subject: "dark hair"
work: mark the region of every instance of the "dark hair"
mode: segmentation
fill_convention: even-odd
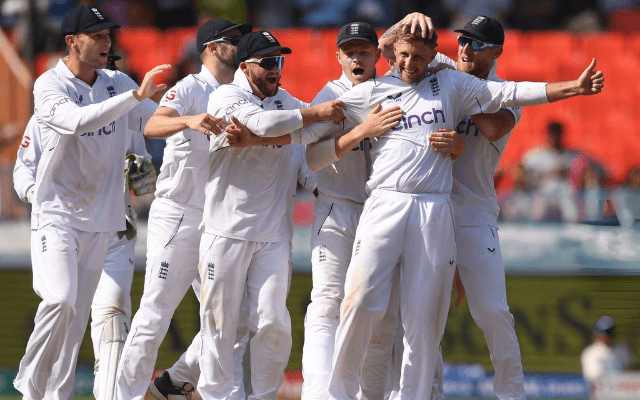
[[[406,32],[402,31],[398,34],[396,38],[396,42],[405,41],[420,41],[426,44],[435,44],[437,47],[437,42],[438,36],[436,31],[434,30],[431,38],[427,37],[423,38],[422,33],[420,26],[416,26],[415,33]]]

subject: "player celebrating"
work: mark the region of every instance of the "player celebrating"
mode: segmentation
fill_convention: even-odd
[[[132,324],[132,333],[126,343],[122,362],[118,375],[118,389],[122,399],[142,399],[149,385],[153,394],[160,397],[180,396],[193,389],[188,379],[191,374],[177,369],[171,378],[168,373],[150,385],[158,349],[168,329],[172,316],[191,284],[195,281],[194,289],[199,297],[198,249],[201,233],[197,228],[202,221],[204,190],[208,175],[207,163],[209,143],[207,135],[221,132],[219,120],[206,112],[208,98],[221,84],[230,82],[237,67],[236,52],[239,38],[252,30],[252,24],[237,24],[221,19],[213,19],[203,24],[198,30],[196,42],[203,63],[202,72],[190,75],[180,81],[164,95],[157,110],[145,128],[145,135],[154,138],[167,138],[163,162],[149,216],[147,255],[147,277],[141,302]],[[187,365],[197,369],[197,360],[201,344],[198,334],[184,356]]]
[[[122,190],[124,183],[121,160],[125,158],[128,141],[126,137],[130,121],[139,123],[140,113],[135,107],[162,87],[154,85],[153,78],[169,66],[161,65],[147,73],[140,87],[124,74],[105,70],[110,43],[109,31],[118,27],[95,7],[81,6],[73,9],[64,18],[61,31],[70,50],[68,61],[60,60],[57,66],[37,79],[34,86],[35,114],[42,137],[43,153],[38,167],[32,202],[32,259],[35,291],[43,300],[36,315],[34,330],[30,337],[14,385],[26,398],[41,399],[45,397],[70,398],[73,394],[74,369],[80,344],[88,321],[91,302],[99,280],[109,240],[109,232],[125,231],[125,220],[112,217],[125,214]]]
[[[364,351],[371,334],[371,324],[381,317],[387,307],[396,265],[402,260],[399,277],[401,312],[407,346],[404,351],[401,395],[419,399],[430,393],[437,345],[444,330],[456,257],[452,215],[448,198],[452,183],[450,158],[435,152],[428,139],[431,133],[441,128],[451,129],[458,120],[457,116],[498,111],[502,106],[539,104],[579,95],[599,93],[603,85],[602,72],[593,72],[595,60],[576,81],[546,84],[542,83],[486,82],[472,76],[446,69],[433,75],[428,73],[428,63],[435,58],[436,34],[430,39],[422,39],[419,35],[401,34],[395,42],[396,68],[392,74],[358,85],[339,98],[347,105],[345,128],[357,125],[377,103],[382,102],[383,106],[400,105],[406,114],[400,125],[375,140],[372,149],[372,175],[366,185],[371,194],[365,204],[356,235],[351,262],[347,274],[345,289],[346,297],[342,304],[329,392],[332,399],[352,399],[356,396]],[[325,125],[309,126],[300,133],[299,142],[310,143],[331,129]],[[414,304],[423,304],[422,309],[416,310]]]
[[[221,135],[211,140],[209,178],[205,191],[204,232],[201,243],[201,328],[203,343],[198,391],[203,398],[228,398],[233,386],[232,354],[242,298],[247,295],[249,329],[257,333],[251,341],[252,386],[256,398],[276,398],[276,392],[282,382],[291,347],[290,319],[286,306],[289,278],[289,246],[285,215],[288,180],[292,151],[290,146],[264,146],[239,149],[227,147],[225,136]],[[209,100],[208,110],[211,115],[222,118],[227,125],[235,118],[259,135],[272,136],[288,132],[317,121],[328,120],[338,122],[342,119],[342,110],[336,101],[311,107],[278,88],[285,54],[291,54],[290,48],[281,46],[269,32],[248,33],[239,42],[237,55],[240,67],[235,74],[233,84],[222,86]]]

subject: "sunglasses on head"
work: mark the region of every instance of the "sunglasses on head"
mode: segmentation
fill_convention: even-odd
[[[458,42],[460,47],[464,47],[467,44],[469,44],[470,48],[475,51],[479,51],[483,50],[488,47],[502,47],[502,45],[490,44],[481,41],[470,37],[464,36],[458,36]]]
[[[285,58],[284,56],[272,56],[270,57],[265,57],[261,59],[249,59],[243,62],[248,63],[256,63],[262,68],[266,70],[271,70],[277,66],[281,70],[284,64]]]
[[[226,37],[227,36],[212,40],[204,44],[206,45],[209,43],[213,43],[228,42],[232,45],[237,45],[239,42],[242,36],[232,36]]]

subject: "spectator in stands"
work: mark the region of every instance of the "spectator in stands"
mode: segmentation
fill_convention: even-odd
[[[534,189],[537,198],[535,214],[543,215],[543,219],[557,221],[562,220],[566,222],[577,222],[579,217],[575,189],[567,178],[567,171],[578,154],[565,148],[562,141],[563,129],[561,123],[553,122],[548,125],[548,134],[549,142],[547,146],[540,150],[534,150],[525,156],[521,163],[526,170],[528,178],[528,186]]]
[[[596,164],[590,163],[583,170],[580,185],[580,198],[582,202],[582,220],[586,222],[602,222],[604,219],[604,206],[607,195],[603,187],[603,177],[599,169]]]
[[[535,217],[532,212],[534,208],[533,203],[534,199],[532,190],[528,187],[527,171],[522,164],[518,164],[515,173],[513,187],[498,194],[498,198],[501,209],[499,219],[506,221],[533,221]]]
[[[613,191],[612,198],[615,204],[616,213],[622,227],[640,226],[640,167],[636,167],[630,172],[626,181],[622,186]]]
[[[158,0],[153,2],[154,6],[155,24],[158,28],[163,29],[174,27],[192,26],[196,25],[198,12],[197,11],[196,0]]]
[[[616,373],[621,371],[628,367],[633,361],[633,357],[628,347],[622,344],[614,344],[615,323],[611,317],[603,316],[598,319],[594,325],[593,330],[594,343],[585,348],[581,355],[581,365],[583,376],[587,382],[591,384],[592,388],[596,382],[610,374]]]
[[[471,20],[474,16],[481,15],[491,16],[504,24],[506,19],[506,15],[512,3],[512,0],[441,0],[442,6],[449,15],[451,22],[451,26],[458,28]]]

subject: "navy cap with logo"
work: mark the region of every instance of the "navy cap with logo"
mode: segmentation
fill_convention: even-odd
[[[120,28],[120,25],[114,23],[108,15],[103,13],[93,6],[83,5],[74,8],[66,14],[62,22],[61,29],[62,36],[74,34],[81,32],[96,32],[107,28],[114,29]]]
[[[250,58],[251,56],[268,54],[279,50],[282,54],[291,54],[292,52],[290,48],[281,46],[279,42],[269,32],[263,31],[258,31],[249,33],[241,38],[237,50],[237,58],[238,62],[242,62]]]
[[[352,40],[362,40],[373,45],[378,46],[378,37],[376,31],[370,24],[362,22],[355,22],[344,25],[339,31],[337,41],[337,46],[340,46],[345,43]]]
[[[505,37],[504,30],[500,22],[492,18],[484,16],[477,16],[465,25],[462,29],[455,30],[453,31],[482,41],[490,44],[503,45]]]
[[[614,320],[608,316],[601,316],[595,323],[593,328],[595,333],[600,333],[610,335],[614,335],[615,325]]]
[[[224,33],[236,29],[240,30],[241,35],[245,35],[253,30],[253,25],[250,23],[236,24],[226,20],[216,18],[205,22],[198,30],[196,40],[197,49],[199,54],[206,48],[206,44]]]

